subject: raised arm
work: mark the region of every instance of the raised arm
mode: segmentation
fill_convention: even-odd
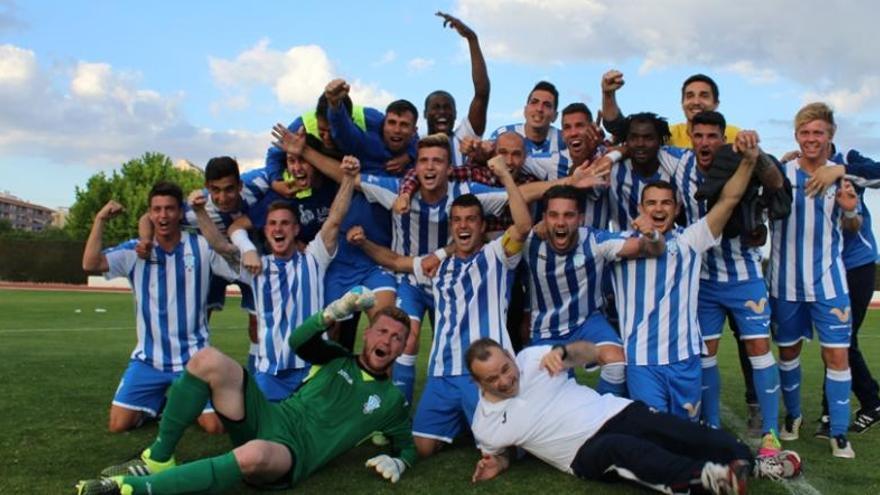
[[[108,220],[116,216],[124,211],[124,207],[115,201],[109,200],[96,215],[88,238],[84,249],[82,265],[84,271],[94,274],[106,273],[109,269],[109,264],[105,256],[102,252],[102,238],[105,225]]]
[[[528,235],[532,226],[532,219],[526,202],[520,189],[516,184],[506,164],[504,157],[498,155],[489,160],[488,165],[508,193],[508,204],[514,224],[507,230],[506,234],[508,241],[504,244],[505,253],[509,256],[519,253],[522,248],[522,244]]]
[[[851,181],[847,180],[842,180],[836,196],[836,200],[843,212],[841,220],[841,228],[849,232],[857,232],[861,227],[863,219],[858,210],[859,202],[859,198]]]
[[[546,369],[551,376],[566,370],[577,367],[581,367],[589,363],[595,362],[598,358],[598,351],[593,343],[585,341],[575,341],[567,344],[554,345],[549,352],[544,355],[541,360],[540,366]]]
[[[758,146],[758,135],[751,131],[741,131],[737,136],[734,146],[737,151],[744,155],[737,169],[724,186],[717,202],[709,211],[706,216],[706,221],[713,238],[718,238],[722,233],[724,228],[734,209],[741,199],[754,171],[760,150]]]
[[[340,167],[344,174],[340,186],[332,203],[328,215],[321,228],[318,234],[321,238],[328,253],[335,253],[338,242],[339,229],[342,222],[349,209],[354,188],[355,182],[359,176],[360,166],[359,161],[355,157],[348,155],[343,158]]]
[[[238,250],[219,230],[208,214],[205,208],[207,200],[203,191],[198,188],[190,193],[188,200],[190,206],[196,215],[199,230],[214,250],[224,256],[234,255],[238,254]]]
[[[490,82],[486,65],[476,33],[456,17],[437,11],[436,15],[444,19],[443,26],[455,29],[468,43],[471,62],[472,79],[474,88],[474,96],[471,101],[468,114],[468,119],[472,128],[476,134],[481,136],[485,130],[490,93]]]
[[[340,166],[340,162],[321,153],[313,149],[306,144],[305,132],[302,127],[295,133],[290,131],[281,124],[276,124],[272,132],[275,146],[283,150],[288,153],[301,156],[326,176],[337,183],[341,183],[345,174]],[[360,180],[358,176],[355,181],[355,187],[359,188]]]
[[[347,233],[347,241],[350,243],[359,247],[372,259],[380,265],[394,272],[409,273],[413,273],[413,257],[401,255],[384,246],[375,243],[369,240],[361,226],[352,226]]]

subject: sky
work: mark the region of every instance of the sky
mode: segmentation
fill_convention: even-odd
[[[202,165],[212,156],[232,155],[246,168],[261,166],[275,122],[289,123],[314,104],[328,80],[338,76],[350,81],[355,102],[381,108],[396,98],[410,99],[421,111],[425,94],[441,88],[455,95],[462,118],[473,94],[466,42],[432,14],[439,9],[458,16],[479,34],[492,85],[487,129],[520,121],[526,96],[536,81],[553,81],[560,91],[560,107],[577,100],[599,108],[601,75],[611,68],[622,70],[627,81],[617,98],[624,112],[653,111],[674,122],[681,122],[680,85],[689,75],[700,72],[711,75],[720,85],[720,110],[731,124],[759,131],[764,149],[778,155],[795,148],[792,118],[807,101],[826,101],[834,107],[838,121],[837,144],[880,160],[880,68],[873,39],[879,8],[866,0],[832,3],[809,0],[742,0],[735,2],[704,0],[468,0],[427,2],[210,1],[0,1],[0,190],[51,208],[71,205],[75,189],[99,171],[109,172],[150,150]]]

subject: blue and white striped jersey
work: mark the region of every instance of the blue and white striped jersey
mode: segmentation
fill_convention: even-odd
[[[704,254],[701,278],[719,282],[739,282],[764,278],[761,264],[762,256],[760,248],[743,245],[740,237],[730,239],[723,238],[718,246],[712,248]],[[679,156],[679,160],[661,159],[661,166],[665,168],[670,164],[675,164],[675,168],[666,172],[673,175],[673,180],[680,193],[680,197],[683,201],[683,209],[688,225],[694,223],[707,214],[707,201],[699,201],[693,197],[706,178],[698,167],[695,154],[690,150],[663,147],[660,154],[669,153],[670,148],[674,152],[673,156]]]
[[[182,232],[180,242],[170,253],[155,245],[148,260],[140,259],[135,252],[136,240],[131,240],[104,251],[110,269],[104,274],[106,278],[125,277],[129,280],[135,300],[137,343],[131,357],[142,361],[159,370],[171,372],[181,371],[194,353],[208,345],[209,329],[207,324],[206,307],[211,272],[230,280],[237,278],[237,271],[210,247],[205,239],[193,233]]]
[[[253,206],[261,201],[271,188],[271,182],[268,171],[263,167],[244,172],[240,176],[243,185],[241,193],[241,197],[246,205]]]
[[[203,189],[206,199],[205,210],[210,218],[222,234],[226,235],[229,227],[236,219],[248,214],[252,206],[244,200],[244,189],[242,189],[242,197],[237,210],[229,212],[224,212],[220,211],[212,199],[207,189]],[[197,215],[188,202],[183,204],[184,214],[182,224],[189,229],[193,229],[198,233],[198,222]]]
[[[431,253],[450,243],[449,218],[452,203],[459,196],[470,193],[474,194],[482,204],[485,215],[499,215],[504,209],[508,200],[507,192],[501,188],[495,188],[472,182],[449,182],[447,196],[432,205],[424,201],[419,192],[415,193],[411,202],[410,211],[402,215],[392,211],[392,222],[393,234],[391,250],[406,256],[417,256]],[[361,178],[361,189],[368,200],[380,204],[390,210],[398,195],[401,179],[383,176],[363,174]],[[414,286],[416,282],[412,276],[406,276]]]
[[[616,305],[620,320],[620,327],[627,363],[634,365],[663,365],[679,362],[701,353],[701,337],[697,317],[697,308],[702,254],[716,244],[717,240],[713,238],[704,218],[686,228],[677,227],[665,234],[666,250],[660,257],[619,260],[613,264],[613,282]],[[617,243],[635,234],[631,231],[617,234]],[[605,242],[616,242],[613,238]]]
[[[569,159],[560,153],[566,149],[561,132],[556,126],[551,126],[546,139],[541,143],[535,143],[526,137],[524,124],[511,124],[499,128],[493,132],[490,139],[495,140],[501,134],[505,132],[515,132],[523,137],[526,149],[526,158],[522,171],[541,180],[547,180],[568,175]]]
[[[454,129],[452,134],[450,137],[450,162],[453,167],[460,167],[466,165],[466,158],[461,151],[461,143],[464,138],[481,138],[474,130],[469,120],[466,116],[459,125]]]
[[[506,328],[507,310],[514,270],[521,258],[521,253],[507,257],[502,246],[503,236],[484,245],[480,251],[465,259],[453,255],[442,261],[435,277],[428,279],[421,273],[421,258],[414,258],[414,271],[419,283],[432,283],[435,309],[435,328],[429,361],[429,375],[434,376],[455,376],[467,374],[465,354],[470,344],[483,337],[491,338],[512,353],[512,345]]]
[[[837,152],[830,161],[846,164],[847,178],[852,181],[859,196],[859,206],[863,220],[860,230],[856,232],[843,232],[844,243],[843,252],[843,263],[847,270],[871,263],[875,263],[877,259],[877,245],[872,229],[872,222],[869,210],[864,199],[865,188],[880,188],[880,166],[872,160],[863,156],[857,150],[850,150],[846,153]]]
[[[602,230],[579,228],[577,244],[568,253],[557,253],[548,243],[531,233],[525,242],[523,252],[529,271],[529,285],[532,339],[563,338],[582,325],[585,320],[603,305],[602,281],[608,258],[615,256],[622,243],[615,243],[613,252],[608,256],[602,255],[603,250],[608,250],[612,244],[603,241],[614,235]]]
[[[288,343],[291,333],[310,316],[324,307],[324,275],[333,257],[327,250],[319,234],[308,245],[304,253],[295,251],[292,257],[286,260],[277,258],[271,254],[262,256],[262,270],[258,275],[252,275],[245,270],[241,270],[241,279],[253,288],[259,327],[259,347],[256,366],[258,371],[275,375],[284,370],[304,368],[308,363],[293,353]]]
[[[842,213],[836,202],[837,184],[830,186],[822,196],[809,197],[804,193],[805,185],[810,177],[799,165],[797,159],[782,164],[782,172],[793,186],[793,198],[791,214],[786,219],[771,221],[772,244],[769,267],[769,279],[770,296],[789,301],[807,301],[828,300],[848,293],[842,257],[843,241],[840,222]]]
[[[638,208],[640,203],[642,191],[647,184],[660,180],[672,182],[672,177],[665,167],[659,167],[655,173],[648,177],[644,177],[634,170],[630,160],[626,159],[613,165],[609,177],[609,186],[605,193],[605,199],[608,210],[608,229],[615,232],[628,230],[632,222],[639,214]]]

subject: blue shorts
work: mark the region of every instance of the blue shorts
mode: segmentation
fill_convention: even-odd
[[[356,268],[350,265],[335,262],[330,264],[325,276],[325,295],[324,300],[328,304],[340,298],[355,286],[363,285],[375,292],[387,291],[396,292],[397,284],[394,276],[376,265],[367,265],[363,267]]]
[[[824,347],[831,347],[848,348],[850,344],[852,321],[850,298],[845,294],[832,299],[821,301],[788,301],[775,298],[770,298],[774,319],[773,332],[774,340],[779,346],[788,347],[796,344],[802,340],[811,340],[814,325],[818,334],[820,344]]]
[[[626,378],[631,399],[640,401],[655,410],[672,414],[694,422],[698,421],[700,417],[702,374],[700,356],[696,355],[682,361],[666,365],[641,365],[627,364],[626,369]]]
[[[740,282],[720,282],[708,280],[700,280],[698,306],[698,317],[702,338],[706,340],[713,340],[721,337],[726,315],[730,312],[739,328],[741,340],[761,338],[770,338],[771,307],[768,303],[768,293],[764,280],[758,279]]]
[[[163,408],[166,398],[166,391],[181,372],[169,372],[158,370],[140,360],[132,359],[125,371],[113,399],[112,404],[130,410],[140,411],[155,418]],[[209,400],[203,412],[214,412]]]
[[[606,345],[614,345],[622,348],[623,346],[621,338],[602,313],[597,311],[592,314],[576,329],[565,336],[542,338],[535,335],[528,346],[565,344],[576,341],[588,341],[597,346]]]
[[[429,293],[417,286],[413,286],[409,281],[404,279],[398,284],[397,291],[397,306],[404,310],[411,319],[417,321],[421,320],[426,311],[434,311],[434,305],[433,294]]]
[[[479,398],[478,388],[469,375],[440,377],[428,376],[413,419],[413,436],[436,439],[450,444],[456,436],[464,429],[469,429]]]
[[[274,402],[279,402],[287,398],[297,390],[309,373],[310,365],[304,368],[283,370],[276,375],[257,371],[253,376],[259,388],[268,400]]]
[[[212,274],[210,280],[207,301],[207,309],[212,310],[222,310],[225,304],[226,287],[230,284],[235,284],[240,288],[241,294],[241,308],[251,314],[256,314],[254,298],[253,293],[250,286],[240,281],[230,282],[223,278]]]

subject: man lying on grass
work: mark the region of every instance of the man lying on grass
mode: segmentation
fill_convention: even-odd
[[[200,350],[189,362],[183,375],[171,386],[156,440],[138,459],[103,470],[101,479],[82,481],[75,486],[77,495],[114,494],[139,495],[216,493],[234,489],[243,481],[259,487],[294,486],[331,460],[379,431],[391,440],[395,457],[380,455],[367,461],[366,465],[394,483],[415,458],[408,404],[388,376],[392,364],[403,351],[409,328],[409,319],[403,311],[393,306],[378,311],[365,332],[362,352],[355,356],[333,342],[322,339],[322,333],[337,320],[373,306],[373,293],[359,286],[306,320],[292,334],[290,345],[298,355],[312,363],[312,372],[295,395],[279,403],[269,402],[248,373],[235,361],[211,347]],[[209,396],[236,448],[225,454],[180,465],[176,464],[173,453],[186,428],[196,420]]]

